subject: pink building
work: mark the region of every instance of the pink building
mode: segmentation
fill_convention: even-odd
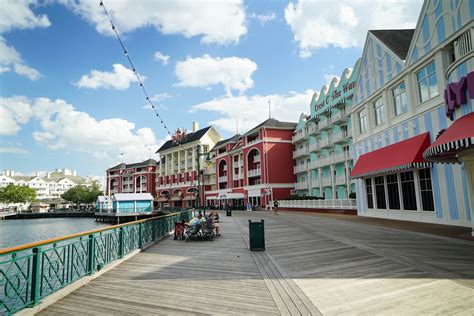
[[[154,196],[156,195],[155,184],[155,178],[157,163],[154,159],[149,159],[142,162],[129,164],[122,163],[106,170],[107,175],[106,188],[106,195],[110,195],[114,193],[150,193]]]
[[[254,206],[266,207],[274,199],[284,199],[290,196],[290,192],[294,187],[295,178],[293,172],[293,159],[292,155],[294,147],[291,141],[293,132],[297,123],[279,121],[275,119],[268,119],[243,135],[235,135],[228,139],[219,142],[213,147],[216,172],[216,190],[205,191],[206,205],[221,205],[228,203],[235,205],[246,205],[250,203]]]

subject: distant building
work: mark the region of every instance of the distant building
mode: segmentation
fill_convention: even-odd
[[[106,190],[105,195],[110,196],[117,193],[149,193],[154,196],[156,195],[155,186],[155,182],[157,163],[155,159],[149,159],[142,162],[128,164],[122,163],[110,168],[106,172]]]
[[[204,205],[204,196],[206,191],[215,189],[215,168],[212,160],[207,159],[205,152],[211,155],[210,151],[222,138],[218,132],[214,127],[210,126],[200,129],[198,123],[194,121],[192,132],[186,134],[183,129],[178,130],[173,140],[170,140],[161,146],[157,152],[160,156],[160,161],[156,173],[157,174],[156,187],[157,199],[159,207],[171,206],[172,207],[189,207],[196,206],[196,202],[199,183],[201,191],[201,205]],[[199,173],[198,170],[198,158],[199,160]]]
[[[216,175],[216,190],[206,190],[206,201],[208,205],[220,205],[227,203],[234,205],[246,205],[250,203],[254,206],[266,207],[272,199],[282,199],[287,198],[294,187],[294,180],[292,155],[294,146],[291,142],[293,132],[297,123],[279,121],[273,118],[266,120],[242,135],[235,135],[228,139],[218,142],[214,148]]]

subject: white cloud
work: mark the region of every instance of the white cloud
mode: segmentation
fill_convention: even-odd
[[[11,46],[9,46],[4,38],[0,36],[0,73],[6,72],[12,70],[19,75],[24,76],[32,80],[36,80],[40,78],[41,74],[37,70],[26,65],[23,60],[21,56],[15,48]]]
[[[240,133],[247,131],[260,123],[268,117],[268,102],[270,99],[272,117],[284,121],[292,121],[297,122],[301,113],[307,111],[312,95],[314,91],[308,90],[303,93],[290,92],[285,95],[278,94],[263,96],[260,95],[231,97],[227,96],[214,99],[210,101],[198,104],[191,107],[192,111],[209,111],[218,113],[221,117],[209,123],[223,130],[235,133],[236,129],[236,120],[238,117]]]
[[[263,25],[270,21],[274,20],[276,18],[276,14],[273,12],[269,12],[271,13],[259,14],[253,13],[248,16],[259,21],[261,25]]]
[[[166,66],[168,64],[170,56],[166,55],[161,52],[157,51],[154,55],[155,62],[156,61],[161,61],[162,64]]]
[[[162,93],[156,94],[151,97],[150,98],[151,101],[159,101],[167,99],[172,97],[172,95],[166,92]]]
[[[19,0],[17,1],[2,1],[0,8],[0,34],[2,34],[17,29],[31,29],[39,27],[44,28],[52,25],[46,15],[35,15],[30,8],[36,5],[37,1]],[[40,79],[41,75],[36,69],[32,68],[25,63],[20,54],[14,47],[8,45],[6,40],[0,35],[0,74],[9,71],[13,71],[19,75],[24,76],[32,80]]]
[[[252,74],[257,70],[257,64],[251,60],[246,58],[233,57],[225,58],[214,58],[206,54],[201,57],[194,58],[188,57],[185,61],[180,61],[176,64],[175,73],[179,80],[177,86],[190,87],[196,87],[209,88],[213,85],[222,84],[224,87],[227,95],[231,96],[231,90],[237,90],[241,93],[254,86],[254,82],[251,78]]]
[[[0,33],[8,32],[14,29],[30,29],[38,27],[49,27],[51,24],[47,16],[45,15],[36,15],[31,11],[30,7],[35,5],[38,1],[18,0],[13,1],[2,1],[2,5],[0,7]]]
[[[25,97],[15,96],[10,98],[6,98],[0,97],[0,135],[5,136],[14,135],[18,133],[21,128],[21,125],[27,123],[30,119],[32,115],[32,111],[27,99]]]
[[[3,154],[29,154],[31,153],[27,150],[23,148],[19,147],[0,147],[0,153]]]
[[[149,158],[150,152],[155,152],[158,148],[160,142],[156,138],[154,132],[149,128],[136,128],[134,123],[118,118],[97,120],[85,112],[77,111],[72,105],[61,99],[53,100],[46,98],[37,98],[32,100],[22,97],[0,98],[0,115],[2,122],[0,126],[0,135],[13,135],[20,130],[20,125],[34,119],[38,124],[38,129],[33,132],[33,137],[37,143],[42,144],[53,150],[60,149],[88,153],[99,159],[118,157],[119,153],[124,153],[124,161],[135,161]]]
[[[113,72],[105,72],[93,69],[89,75],[83,75],[79,81],[74,84],[81,88],[88,88],[92,89],[105,88],[112,88],[121,90],[129,88],[131,82],[137,82],[138,80],[136,76],[132,70],[126,67],[121,64],[113,64]],[[146,77],[142,77],[143,80]]]
[[[164,34],[180,34],[188,38],[196,36],[202,36],[202,42],[223,44],[236,43],[242,35],[246,34],[247,30],[245,23],[245,12],[243,0],[215,1],[176,0],[172,1],[144,1],[122,0],[120,1],[105,1],[106,7],[113,19],[119,32],[126,33],[131,32],[137,29],[152,26]],[[99,8],[96,1],[82,0],[60,0],[68,8],[96,27],[97,31],[103,34],[111,35],[112,31],[110,25],[101,8]]]
[[[343,48],[362,46],[368,30],[373,29],[393,29],[414,28],[416,24],[423,0],[406,0],[398,1],[393,0],[381,1],[372,0],[364,1],[356,1],[342,0],[335,2],[307,0],[299,0],[295,3],[291,1],[285,9],[285,20],[292,30],[295,40],[299,45],[301,58],[309,58],[315,50],[331,46]]]

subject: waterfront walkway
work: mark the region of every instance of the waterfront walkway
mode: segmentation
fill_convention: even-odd
[[[168,239],[160,242],[82,287],[44,310],[43,315],[152,314],[180,315],[227,314],[280,314],[284,315],[383,314],[401,315],[440,314],[474,315],[474,242],[401,230],[311,214],[294,214],[282,213],[277,216],[263,212],[233,212],[233,217],[222,217],[223,235],[211,242],[187,242]],[[248,219],[256,220],[265,219],[266,252],[249,252],[248,247]]]

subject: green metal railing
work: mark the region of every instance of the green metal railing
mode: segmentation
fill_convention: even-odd
[[[192,211],[185,211],[100,229],[5,249],[0,249],[0,315],[7,314],[12,314],[25,308],[35,306],[40,300],[83,277],[94,274],[108,264],[163,237],[174,229],[174,222],[183,220],[188,221],[192,215]]]

